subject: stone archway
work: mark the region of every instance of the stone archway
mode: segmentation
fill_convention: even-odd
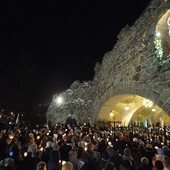
[[[156,113],[160,112],[159,113],[156,117],[161,116],[160,113],[161,113],[165,114],[168,121],[166,123],[170,122],[170,116],[169,118],[170,112],[170,93],[169,89],[164,89],[160,86],[155,86],[157,85],[152,82],[145,83],[138,81],[139,82],[133,81],[135,82],[128,82],[118,83],[117,87],[111,86],[105,90],[107,91],[102,94],[100,99],[95,102],[99,103],[95,103],[96,115],[94,115],[96,123],[98,119],[103,119],[98,117],[103,111],[102,109],[107,110],[104,112],[108,114],[107,115],[103,115],[104,118],[108,117],[108,115],[114,108],[112,104],[113,103],[117,104],[116,100],[120,101],[119,102],[119,108],[116,114],[123,112],[124,112],[125,105],[130,103],[131,104],[133,109],[133,114],[131,111],[131,115],[127,115],[130,120],[133,116],[133,120],[135,119],[139,119],[138,115],[137,114],[141,115],[142,104],[141,104],[145,98],[153,102],[156,107],[157,111]],[[154,116],[152,117],[156,116],[153,114],[149,115],[150,114],[149,110],[145,109],[146,112],[145,115]],[[119,121],[123,121],[124,114],[120,120],[119,118]],[[124,118],[126,121],[127,117]],[[97,108],[96,105],[98,106]]]
[[[134,95],[128,94],[125,94],[121,95],[117,95],[112,97],[104,103],[100,109],[99,114],[98,112],[97,120],[105,122],[113,121],[113,118],[115,122],[119,122],[119,124],[127,126],[133,122],[134,123],[140,125],[144,124],[144,119],[147,119],[149,122],[149,124],[155,124],[159,122],[161,125],[160,119],[161,116],[164,123],[164,124],[169,125],[170,123],[170,119],[169,115],[158,106],[156,105],[151,101],[141,96]],[[109,114],[112,112],[114,114]]]
[[[161,42],[165,42],[169,27],[166,22],[169,21],[170,10],[169,9],[170,3],[163,1],[159,3],[153,0],[144,15],[137,21],[133,27],[125,27],[120,33],[118,37],[119,38],[117,43],[114,47],[112,51],[104,55],[103,61],[101,65],[97,65],[98,71],[96,71],[95,77],[98,82],[98,87],[100,87],[100,93],[97,98],[97,101],[95,101],[94,108],[95,113],[94,118],[96,122],[101,109],[105,103],[113,96],[128,94],[137,95],[149,99],[159,106],[162,110],[170,115],[170,78],[168,74],[170,75],[170,71],[169,66],[160,70],[164,65],[158,60],[157,54],[161,55],[160,54],[160,48],[156,49],[155,42],[156,33],[160,31],[164,32]],[[166,48],[165,44],[162,49],[165,54],[169,54],[170,50]],[[156,8],[155,12],[158,15],[154,15],[151,11]],[[170,58],[165,56],[166,60]],[[162,60],[164,64],[165,60]]]

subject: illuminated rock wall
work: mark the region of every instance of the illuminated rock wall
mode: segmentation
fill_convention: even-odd
[[[47,112],[47,121],[50,121],[54,123],[59,122],[65,122],[68,115],[73,114],[78,121],[79,122],[89,121],[96,122],[100,108],[107,100],[113,96],[121,94],[133,94],[141,96],[151,100],[165,111],[170,114],[170,71],[168,63],[170,56],[166,55],[166,59],[160,61],[160,51],[163,50],[165,54],[170,54],[169,48],[162,46],[162,49],[158,48],[155,43],[156,37],[155,36],[158,26],[161,34],[161,21],[163,26],[167,26],[169,28],[165,23],[170,16],[167,15],[168,11],[170,8],[170,1],[162,0],[153,0],[141,16],[132,27],[127,26],[123,28],[118,36],[118,39],[112,50],[104,55],[102,63],[96,63],[94,80],[93,81],[80,83],[79,81],[74,82],[69,88],[61,94],[58,94],[65,96],[66,104],[62,106],[57,106],[54,101],[56,94]],[[71,90],[73,94],[68,96],[67,92]],[[164,39],[160,39],[162,44],[158,44],[159,46],[164,43]],[[169,36],[169,33],[164,33],[164,37]],[[169,29],[163,29],[164,32]]]

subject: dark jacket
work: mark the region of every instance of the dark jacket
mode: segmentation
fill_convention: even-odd
[[[49,153],[48,169],[49,170],[59,170],[59,151],[57,151],[51,150]]]

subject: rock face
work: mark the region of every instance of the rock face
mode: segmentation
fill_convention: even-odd
[[[70,88],[59,94],[53,96],[53,100],[49,108],[48,107],[47,118],[48,123],[49,121],[53,124],[57,122],[65,122],[68,116],[74,116],[75,119],[79,122],[86,122],[91,120],[92,113],[90,109],[91,107],[92,109],[92,99],[91,92],[92,92],[94,87],[90,81],[81,83],[79,81],[75,81],[70,87]],[[63,99],[63,103],[59,103],[56,101],[57,97],[59,97]]]
[[[57,122],[65,122],[66,118],[70,115],[74,116],[78,122],[86,122],[90,120],[94,124],[96,122],[99,111],[102,105],[112,96],[124,94],[132,94],[141,96],[149,99],[162,108],[166,112],[170,115],[170,41],[170,0],[153,0],[139,19],[135,23],[132,27],[127,26],[121,30],[118,36],[118,40],[111,51],[104,55],[102,63],[96,63],[95,69],[95,75],[92,81],[80,83],[79,81],[75,81],[71,86],[62,93],[60,95],[64,97],[65,101],[63,105],[56,105],[54,101],[57,95],[54,95],[53,100],[47,111],[47,122],[52,122],[53,124]]]

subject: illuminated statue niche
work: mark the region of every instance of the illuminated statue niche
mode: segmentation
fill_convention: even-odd
[[[159,64],[158,68],[162,68],[163,66],[170,67],[170,10],[169,10],[161,17],[156,26],[156,31],[154,43],[155,44],[156,54]]]

